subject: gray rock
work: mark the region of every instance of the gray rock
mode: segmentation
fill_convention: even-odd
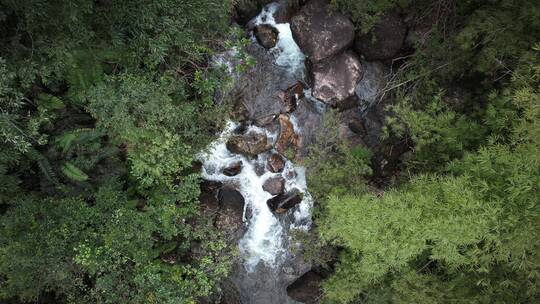
[[[247,134],[236,135],[231,136],[226,144],[228,150],[234,153],[246,155],[251,156],[255,156],[271,149],[271,144],[269,143],[266,135],[261,133],[251,132]]]
[[[362,75],[362,67],[356,55],[352,52],[346,52],[323,61],[311,65],[310,70],[313,96],[331,106],[336,106],[341,102],[354,95],[356,86]]]
[[[271,0],[239,0],[235,2],[235,6],[236,20],[241,24],[245,24],[257,15],[258,15],[261,10],[263,6],[273,1]]]
[[[358,97],[360,103],[360,107],[363,111],[374,104],[381,96],[383,88],[386,86],[387,80],[387,74],[386,67],[382,63],[378,62],[362,62],[363,73],[363,77],[357,85],[355,89],[356,96]]]
[[[317,273],[313,271],[309,271],[295,281],[294,283],[287,287],[287,292],[290,297],[295,300],[305,304],[314,304],[318,303],[318,301],[322,294],[321,284],[323,277]]]
[[[398,54],[402,47],[406,36],[407,30],[406,26],[398,12],[393,11],[383,16],[379,22],[375,25],[371,31],[366,34],[358,33],[355,42],[355,50],[360,54],[364,56],[366,60],[370,60],[371,61],[392,59]]]
[[[285,179],[282,177],[277,176],[279,177],[273,177],[269,178],[264,182],[263,186],[263,190],[273,195],[278,195],[283,193],[285,185]]]
[[[246,72],[234,78],[230,89],[218,96],[217,103],[232,103],[234,109],[237,114],[233,118],[236,120],[246,120],[257,121],[263,119],[269,122],[277,115],[283,112],[283,108],[284,92],[289,88],[295,85],[304,76],[292,74],[286,68],[275,65],[273,56],[262,47],[256,44],[247,47],[247,53],[255,58],[256,64]]]
[[[295,40],[299,46],[312,62],[317,62],[336,54],[346,49],[352,44],[354,37],[354,26],[350,20],[345,16],[337,12],[330,10],[327,0],[311,0],[301,9],[299,13],[292,18],[291,23],[291,29]]]
[[[298,125],[301,130],[298,135],[299,137],[298,142],[299,156],[302,157],[306,156],[308,153],[308,149],[309,145],[313,142],[316,132],[322,125],[322,114],[318,111],[313,102],[306,99],[307,98],[303,98],[298,101],[297,108],[293,115]]]

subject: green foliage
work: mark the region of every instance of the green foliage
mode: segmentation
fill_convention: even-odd
[[[310,147],[309,156],[306,160],[306,166],[308,170],[308,182],[310,187],[310,191],[319,201],[323,202],[329,194],[355,193],[362,193],[365,189],[363,185],[367,175],[371,174],[369,163],[371,157],[371,153],[363,147],[350,147],[349,143],[340,139],[339,129],[335,126],[339,124],[339,113],[335,111],[330,111],[325,114],[322,126],[317,130],[314,142]]]
[[[231,1],[204,0],[200,1],[168,0],[140,2],[75,0],[46,1],[42,0],[0,1],[0,145],[0,300],[37,301],[46,293],[58,303],[190,303],[200,296],[207,296],[229,270],[228,251],[220,234],[198,217],[199,177],[192,167],[195,156],[209,141],[221,123],[224,111],[213,104],[215,89],[222,84],[221,73],[209,66],[208,60],[215,50],[225,44],[231,8]]]
[[[350,16],[350,17],[357,26],[361,32],[366,33],[378,22],[383,14],[388,11],[397,7],[405,7],[412,1],[408,0],[381,0],[373,1],[375,0],[367,1],[343,0],[331,0],[331,5],[335,8]]]
[[[122,193],[110,188],[102,188],[96,194],[93,205],[76,198],[58,200],[54,199],[41,200],[34,198],[19,201],[5,216],[1,234],[2,252],[0,260],[0,272],[6,277],[2,284],[2,297],[17,296],[24,300],[33,300],[43,291],[54,291],[58,297],[69,303],[117,303],[121,301],[133,303],[185,303],[197,296],[206,296],[217,280],[226,274],[226,268],[210,268],[209,265],[228,263],[220,254],[225,245],[215,240],[202,237],[203,226],[200,233],[186,228],[183,222],[184,215],[173,204],[146,208],[145,212],[139,212]],[[176,263],[167,263],[167,258],[188,254],[179,240],[186,237],[193,238],[203,243],[205,255],[194,257],[190,264]],[[90,287],[86,284],[87,279],[94,282]]]

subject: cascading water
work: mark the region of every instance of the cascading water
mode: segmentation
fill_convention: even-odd
[[[203,162],[202,175],[204,179],[232,185],[241,193],[245,200],[243,219],[247,225],[247,230],[238,243],[242,263],[235,276],[235,282],[242,295],[242,303],[295,303],[286,296],[285,288],[292,281],[283,270],[290,268],[292,263],[301,264],[299,272],[305,272],[308,267],[291,252],[295,245],[290,235],[291,230],[298,229],[308,230],[311,225],[311,210],[313,202],[307,190],[305,169],[286,159],[283,170],[275,174],[267,169],[267,158],[278,152],[274,149],[258,154],[255,158],[231,152],[227,148],[227,141],[240,127],[239,123],[229,122],[220,136],[200,158]],[[268,24],[278,29],[279,33],[276,46],[267,51],[273,55],[275,65],[285,68],[287,72],[302,80],[304,73],[304,55],[293,39],[289,23],[276,23],[273,16],[278,6],[274,3],[266,6],[263,10],[251,23],[255,25]],[[274,196],[262,189],[267,179],[280,177],[285,180],[284,193],[296,190],[303,194],[301,202],[283,214],[276,214],[268,208],[267,201]],[[279,135],[277,131],[272,131],[252,125],[242,130],[244,134],[251,133],[264,134],[274,147]],[[243,167],[237,175],[231,176],[224,174],[224,168],[240,161]],[[299,135],[302,131],[292,113],[290,119],[295,133]],[[230,71],[230,64],[224,61],[222,56],[217,62],[228,65]],[[254,36],[252,43],[256,43]]]
[[[264,166],[271,151],[258,155],[256,159],[249,159],[243,155],[230,152],[226,146],[227,139],[238,125],[230,121],[220,137],[202,157],[204,161],[202,175],[204,179],[236,185],[245,200],[244,220],[248,220],[248,231],[241,240],[239,245],[245,261],[245,266],[248,271],[253,271],[259,262],[263,262],[270,267],[278,267],[286,251],[284,244],[284,230],[277,217],[269,208],[266,203],[268,199],[273,198],[271,194],[263,190],[263,186],[266,180],[270,178],[280,176],[285,179],[285,191],[297,189],[305,193],[302,201],[294,212],[294,219],[289,228],[296,229],[308,229],[310,222],[310,212],[312,201],[306,188],[305,176],[303,167],[296,167],[287,159],[283,173],[274,173],[266,171],[261,175],[257,175],[256,168]],[[224,168],[240,160],[243,165],[242,171],[237,176],[228,176],[223,173]],[[273,141],[277,136],[255,126],[250,126],[247,132],[263,132]],[[250,210],[252,214],[250,219],[246,219],[246,210]]]

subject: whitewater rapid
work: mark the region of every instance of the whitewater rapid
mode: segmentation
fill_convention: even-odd
[[[247,231],[238,244],[245,268],[248,272],[255,271],[258,264],[262,262],[268,267],[275,269],[285,261],[290,253],[291,240],[290,231],[296,229],[308,230],[311,225],[311,211],[313,204],[312,198],[307,189],[305,168],[296,165],[291,161],[286,159],[284,170],[279,173],[273,173],[266,169],[267,160],[270,155],[278,152],[274,149],[260,154],[255,158],[249,158],[243,155],[233,153],[227,149],[226,142],[238,127],[238,123],[228,122],[226,127],[220,135],[200,157],[203,163],[202,172],[202,177],[207,180],[220,182],[234,186],[242,195],[245,201],[243,218],[247,227]],[[250,22],[255,25],[268,24],[273,26],[279,30],[277,45],[268,51],[274,56],[274,63],[285,68],[293,75],[303,75],[305,57],[293,38],[289,23],[276,23],[273,15],[277,8],[277,4],[273,3],[266,6],[258,16]],[[302,202],[284,214],[278,215],[271,211],[267,205],[267,200],[274,196],[262,189],[266,179],[282,176],[285,180],[285,193],[297,188],[303,195]],[[265,134],[273,146],[279,135],[257,126],[250,125],[245,133],[253,132]],[[223,174],[223,170],[239,160],[243,164],[241,172],[235,176],[228,176]],[[290,118],[297,135],[302,131],[295,118],[292,114]],[[230,64],[221,57],[219,62],[223,64],[232,72]],[[261,172],[260,167],[266,168]],[[252,37],[254,44],[256,38]]]

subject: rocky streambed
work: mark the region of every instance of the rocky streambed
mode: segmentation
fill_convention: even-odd
[[[218,138],[201,157],[204,182],[201,200],[203,212],[215,214],[214,224],[227,235],[231,244],[237,244],[240,258],[235,265],[227,289],[217,303],[315,303],[321,276],[313,271],[298,252],[301,245],[291,237],[293,230],[309,230],[311,226],[311,210],[314,203],[306,183],[305,169],[298,165],[309,152],[308,148],[317,130],[322,127],[324,113],[331,107],[340,109],[339,131],[341,136],[353,145],[363,145],[379,153],[380,159],[374,158],[375,165],[387,172],[391,161],[398,162],[403,149],[391,150],[387,154],[388,143],[381,142],[380,137],[384,112],[378,103],[388,75],[388,69],[384,62],[363,60],[358,52],[372,41],[358,37],[350,20],[345,16],[329,9],[327,0],[311,0],[301,6],[298,1],[283,0],[266,4],[258,15],[248,18],[249,14],[242,13],[252,42],[245,51],[256,59],[256,65],[241,73],[235,72],[236,50],[231,50],[216,57],[214,62],[228,66],[233,82],[232,86],[217,97],[217,102],[233,104],[234,118]],[[368,52],[374,53],[374,48],[388,48],[376,54],[392,57],[397,41],[389,44],[371,45]]]

